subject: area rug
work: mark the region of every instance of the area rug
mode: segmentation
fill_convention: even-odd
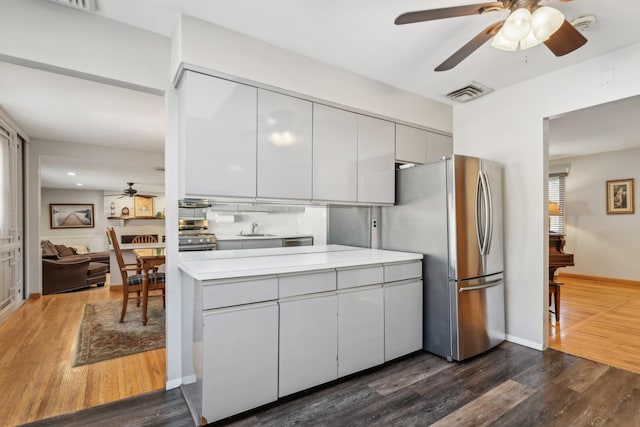
[[[165,347],[165,311],[163,307],[161,298],[150,298],[148,306],[148,321],[146,327],[141,324],[141,307],[136,306],[134,299],[129,302],[124,323],[119,323],[122,301],[118,300],[85,304],[78,335],[76,354],[73,366],[78,366]]]

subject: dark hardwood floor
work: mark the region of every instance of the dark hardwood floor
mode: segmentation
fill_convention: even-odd
[[[418,353],[386,365],[280,401],[246,414],[212,424],[216,426],[412,426],[483,426],[640,426],[640,375],[550,349],[543,352],[506,342],[488,353],[461,363],[451,363],[427,353]],[[168,392],[157,392],[29,425],[65,426],[72,425],[179,426],[192,424],[179,391],[173,390]]]

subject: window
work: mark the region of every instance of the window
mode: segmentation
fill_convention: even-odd
[[[550,216],[550,223],[549,232],[565,234],[565,182],[567,174],[565,173],[559,173],[557,174],[550,174],[548,182],[548,198],[549,202],[554,202],[558,203],[559,208],[561,215]]]

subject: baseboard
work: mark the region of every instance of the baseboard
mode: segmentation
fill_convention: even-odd
[[[168,390],[180,387],[182,384],[182,380],[179,378],[175,379],[167,380],[166,383],[166,389]]]
[[[591,281],[601,281],[619,284],[632,285],[640,286],[640,281],[636,281],[632,280],[624,279],[613,278],[597,276],[585,275],[569,273],[565,273],[563,272],[558,275],[559,278],[565,277],[568,278],[572,278]]]
[[[42,297],[41,293],[32,293],[30,294],[29,295],[29,299],[33,300],[38,299]]]
[[[540,343],[535,342],[511,335],[507,334],[506,336],[506,340],[510,342],[528,347],[533,349],[542,351],[544,346]]]
[[[113,291],[122,292],[122,288],[123,288],[122,284],[118,285],[110,285],[109,287],[110,291]]]

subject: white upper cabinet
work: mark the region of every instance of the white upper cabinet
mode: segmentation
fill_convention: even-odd
[[[358,148],[358,117],[355,113],[319,104],[314,104],[313,109],[313,199],[323,201],[356,202],[357,192]]]
[[[427,151],[426,162],[431,162],[439,159],[443,157],[451,157],[453,153],[453,146],[452,137],[431,132],[428,132]]]
[[[393,204],[395,200],[395,123],[358,114],[358,180],[357,201],[361,203],[382,204]]]
[[[184,74],[179,94],[180,101],[184,155],[184,187],[186,195],[226,196],[255,198],[256,194],[256,125],[257,111],[256,104],[257,92],[256,88],[188,71]]]
[[[258,150],[257,173],[257,197],[262,198],[293,199],[311,200],[312,187],[312,102],[266,90],[258,89]]]
[[[452,152],[452,139],[451,137],[404,125],[396,124],[396,140],[395,145],[396,149],[396,153],[395,157],[397,161],[424,164],[436,160],[444,156],[451,156]]]

